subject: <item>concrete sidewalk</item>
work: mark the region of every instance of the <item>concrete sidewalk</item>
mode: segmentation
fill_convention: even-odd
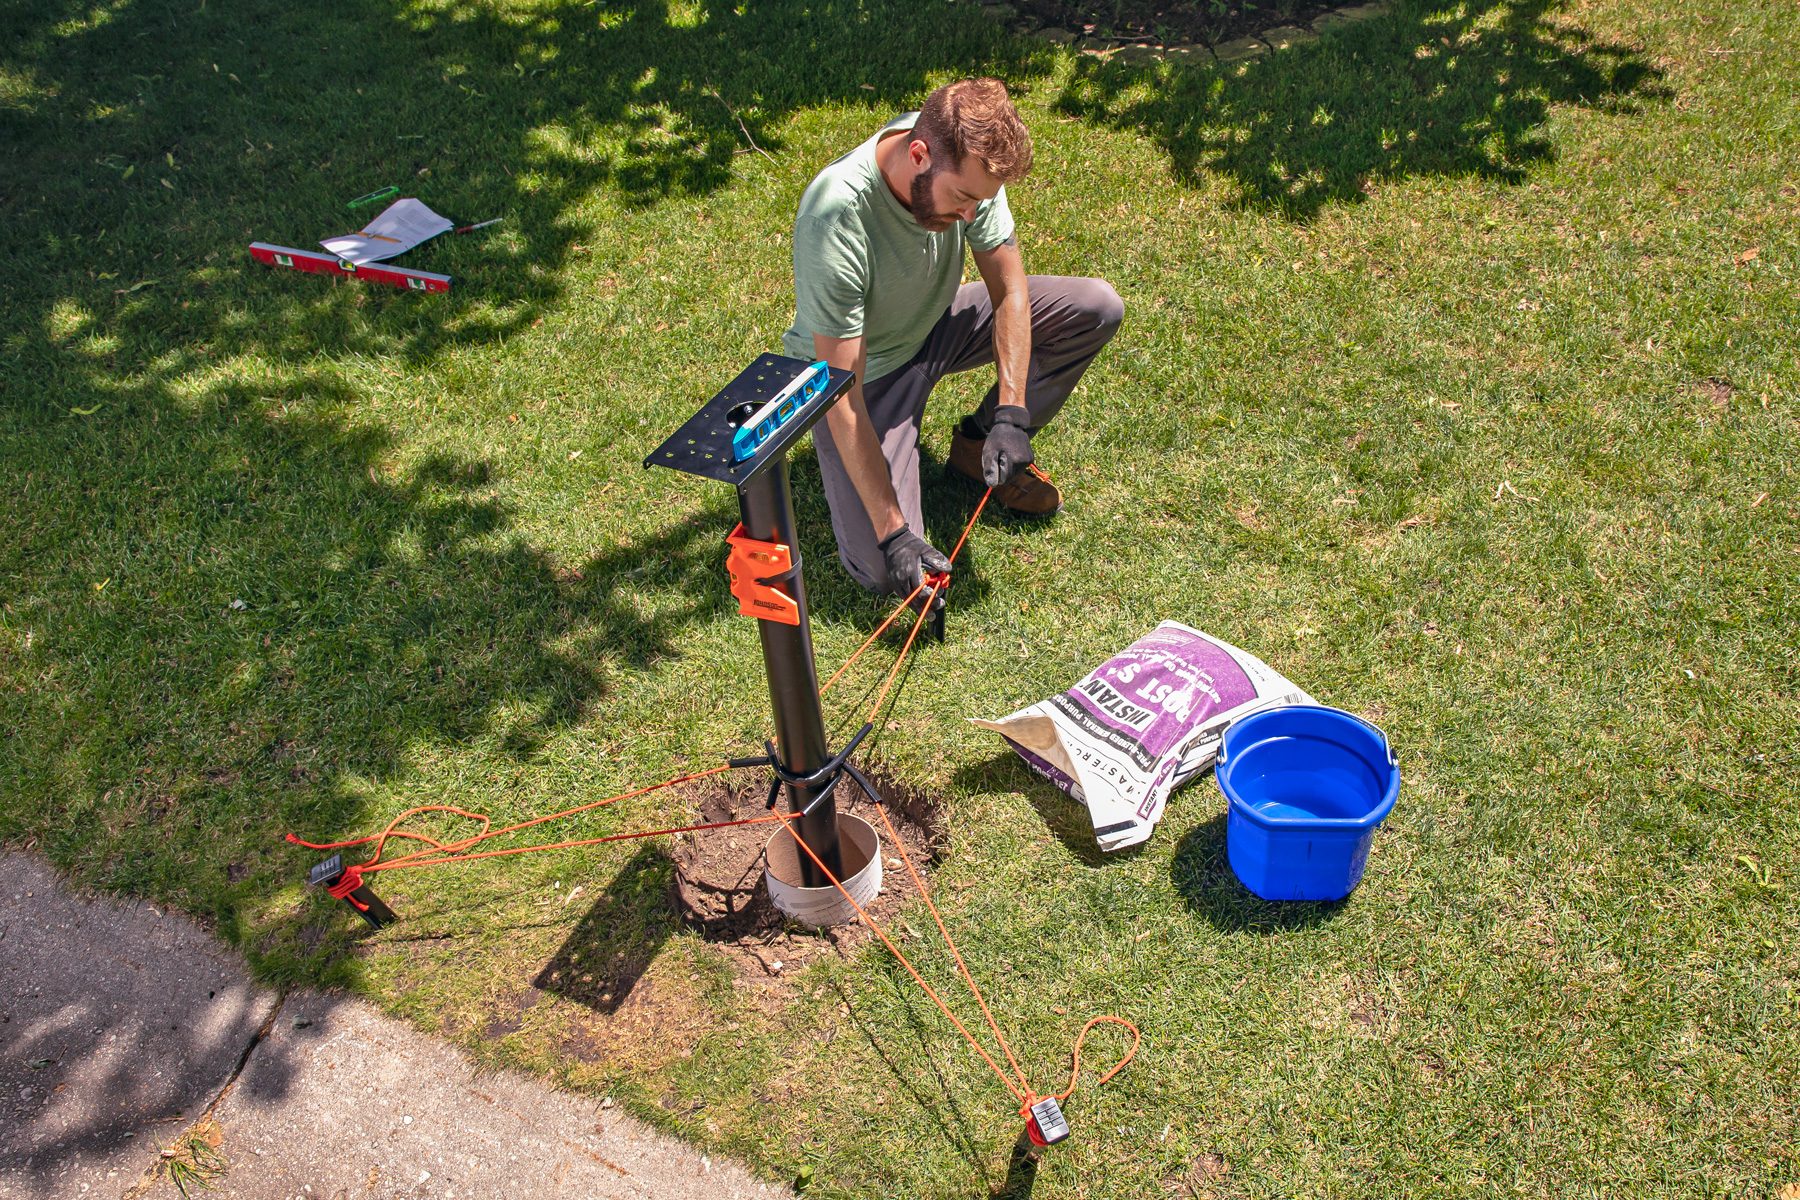
[[[589,1099],[559,1092],[521,1074],[482,1072],[459,1053],[353,1000],[307,990],[280,995],[252,983],[236,957],[193,922],[146,905],[72,896],[51,869],[27,853],[0,852],[0,1200],[88,1197],[178,1200],[180,1193],[159,1165],[163,1150],[191,1134],[216,1144],[225,1168],[203,1195],[246,1200],[329,1200],[592,1197],[602,1200],[769,1200],[792,1192],[758,1181],[738,1164],[713,1160]]]

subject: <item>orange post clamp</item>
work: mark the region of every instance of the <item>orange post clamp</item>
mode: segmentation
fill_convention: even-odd
[[[727,561],[731,592],[740,602],[740,614],[790,625],[801,624],[798,602],[780,587],[795,573],[792,549],[784,544],[753,539],[747,535],[741,522],[726,539],[729,550]]]

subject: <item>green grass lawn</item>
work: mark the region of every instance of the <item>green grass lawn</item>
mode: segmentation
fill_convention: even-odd
[[[1109,1197],[1768,1195],[1800,1179],[1799,487],[1800,131],[1788,0],[1419,2],[1239,69],[1113,66],[1006,34],[971,7],[903,0],[641,4],[426,0],[365,6],[19,0],[0,11],[0,473],[0,839],[37,847],[82,883],[175,904],[215,924],[270,981],[345,985],[474,1051],[593,1091],[818,1196]],[[768,731],[754,631],[727,596],[721,542],[736,514],[727,489],[638,465],[648,450],[787,325],[791,210],[815,170],[941,81],[979,71],[1012,81],[1037,142],[1037,174],[1011,193],[1030,270],[1103,275],[1125,296],[1128,324],[1038,449],[1070,500],[1047,528],[985,520],[972,540],[943,645],[925,644],[876,756],[887,773],[942,800],[951,832],[938,876],[947,917],[1038,1088],[1061,1088],[1072,1036],[1091,1012],[1119,1012],[1144,1029],[1137,1061],[1068,1105],[1076,1137],[1034,1165],[1016,1160],[1011,1100],[885,953],[824,959],[791,980],[751,981],[669,911],[667,856],[641,842],[384,878],[402,923],[375,937],[301,883],[312,860],[280,837],[359,834],[419,802],[524,817],[749,752]],[[1257,903],[1230,876],[1217,788],[1192,784],[1141,853],[1096,857],[1082,815],[962,718],[999,715],[1058,690],[1165,617],[1249,647],[1323,700],[1376,718],[1398,746],[1406,785],[1355,896],[1336,907]],[[344,200],[389,183],[489,232],[432,243],[402,261],[457,277],[450,296],[420,297],[262,268],[246,256],[252,239],[304,245],[354,225]],[[838,663],[882,614],[837,568],[810,451],[795,466],[821,662]],[[642,974],[608,1002],[532,983],[571,947]],[[575,822],[580,837],[683,819],[668,793]],[[947,385],[927,422],[932,456],[985,380]],[[927,502],[937,535],[953,538],[974,497],[946,487]],[[954,987],[933,939],[900,931],[932,980]]]

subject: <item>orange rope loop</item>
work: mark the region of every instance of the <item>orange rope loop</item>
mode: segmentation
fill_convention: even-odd
[[[1130,1031],[1132,1038],[1130,1049],[1111,1067],[1095,1080],[1095,1086],[1103,1085],[1122,1070],[1134,1057],[1141,1041],[1141,1033],[1135,1025],[1125,1018],[1110,1014],[1103,1014],[1092,1018],[1084,1025],[1077,1038],[1073,1049],[1071,1073],[1068,1087],[1055,1097],[1060,1103],[1067,1100],[1075,1090],[1080,1067],[1081,1046],[1088,1032],[1095,1026],[1102,1023],[1116,1024],[1124,1027]]]
[[[487,815],[445,805],[425,805],[407,809],[392,819],[380,833],[346,841],[321,843],[308,842],[289,832],[285,837],[290,843],[314,850],[342,848],[376,842],[375,853],[355,867],[362,871],[391,869],[414,865],[433,865],[448,861],[466,861],[495,855],[496,851],[467,856],[463,852],[483,842],[531,827],[731,770],[728,764],[675,777],[661,782],[494,829]],[[481,833],[447,844],[423,834],[397,828],[413,816],[430,812],[444,812],[481,822]],[[402,838],[425,843],[425,847],[392,860],[382,861],[389,839]],[[565,843],[555,843],[500,852],[509,854],[534,849],[551,849],[609,841],[612,837]]]
[[[696,832],[742,825],[791,822],[800,818],[800,813],[773,813],[750,818],[641,831],[591,838],[424,859],[410,858],[383,863],[366,863],[350,869],[360,873],[415,867],[427,867],[542,851],[572,848],[660,836]]]
[[[409,809],[397,816],[378,834],[337,842],[315,843],[304,840],[293,834],[286,835],[286,840],[292,844],[315,850],[338,849],[365,844],[373,841],[378,843],[375,853],[363,866],[379,861],[389,838],[401,838],[425,842],[428,847],[441,848],[442,844],[424,834],[398,829],[397,826],[410,817],[421,813],[439,811],[480,821],[485,832],[489,822],[488,816],[447,805],[426,805]]]

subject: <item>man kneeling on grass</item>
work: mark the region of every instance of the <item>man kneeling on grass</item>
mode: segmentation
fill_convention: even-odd
[[[1061,492],[1034,464],[1031,436],[1053,419],[1089,364],[1117,330],[1124,308],[1114,288],[1099,279],[1026,275],[1004,187],[1026,177],[1032,162],[1031,139],[999,80],[977,79],[954,83],[933,91],[919,112],[902,115],[820,172],[802,196],[793,238],[797,312],[783,349],[855,373],[857,383],[815,430],[815,441],[841,561],[854,579],[876,593],[910,595],[928,573],[949,570],[946,557],[926,540],[921,516],[919,435],[924,406],[934,385],[946,375],[996,363],[998,381],[952,434],[949,472],[994,488],[994,500],[1014,512],[1047,516],[1061,507]],[[974,256],[981,282],[961,284],[965,242]]]

